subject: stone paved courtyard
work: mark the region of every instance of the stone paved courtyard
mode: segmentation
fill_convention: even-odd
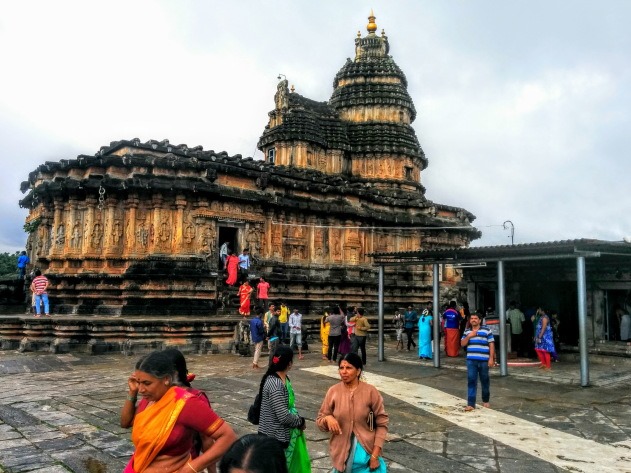
[[[383,451],[392,471],[427,472],[484,472],[631,471],[631,383],[625,373],[631,370],[623,363],[592,363],[592,378],[609,380],[602,386],[583,388],[571,383],[576,364],[555,366],[558,379],[542,379],[533,367],[519,373],[515,368],[509,378],[500,378],[496,369],[492,379],[492,410],[476,410],[475,424],[480,428],[471,429],[471,418],[462,417],[461,408],[465,406],[466,374],[460,369],[437,369],[414,360],[414,352],[386,353],[392,361],[378,364],[374,345],[368,361],[367,377],[392,379],[384,396],[390,419],[389,440]],[[121,472],[132,451],[129,432],[119,427],[119,410],[126,395],[126,380],[137,358],[120,355],[89,356],[0,352],[0,473],[31,472],[45,473],[80,472],[100,473]],[[207,391],[216,411],[228,421],[239,435],[256,431],[245,419],[245,413],[254,396],[262,373],[250,370],[251,360],[234,355],[188,355],[190,370],[197,375],[194,385]],[[327,436],[317,430],[313,421],[326,390],[336,380],[320,373],[335,375],[335,369],[323,363],[317,351],[298,362],[290,373],[296,393],[298,409],[308,418],[307,438],[315,472],[330,471],[327,454]],[[433,413],[407,402],[406,395],[396,397],[398,382],[405,382],[451,399],[454,395],[463,400],[460,406],[435,405]],[[524,451],[522,439],[504,443],[496,440],[493,431],[499,426],[492,412],[510,415],[510,424],[535,426],[535,431],[524,432],[530,443],[537,443],[532,452]],[[568,441],[567,433],[590,443],[594,462],[575,461],[569,470],[558,466],[579,447]],[[559,462],[544,461],[541,454],[551,447],[564,450]],[[599,464],[603,455],[609,456],[619,456],[615,470]],[[452,367],[459,368],[460,360],[448,360]]]

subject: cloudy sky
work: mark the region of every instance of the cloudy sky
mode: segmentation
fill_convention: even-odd
[[[515,243],[591,237],[617,241],[631,234],[631,27],[631,1],[543,1],[513,2],[476,0],[344,1],[213,1],[17,1],[0,0],[0,148],[3,170],[0,174],[0,252],[22,249],[27,238],[22,228],[27,211],[19,208],[20,184],[40,163],[95,153],[101,146],[118,139],[156,139],[262,158],[255,146],[272,108],[278,73],[284,73],[300,94],[322,102],[331,96],[333,75],[354,52],[354,39],[358,30],[364,33],[371,6],[389,38],[392,56],[408,77],[410,93],[419,112],[414,126],[430,163],[422,178],[430,200],[471,210],[483,235],[478,244],[509,244],[509,232],[501,226],[508,219],[515,224]]]

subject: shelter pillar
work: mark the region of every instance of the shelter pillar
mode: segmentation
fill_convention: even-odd
[[[585,387],[589,385],[589,371],[587,345],[587,315],[586,310],[587,306],[586,285],[585,260],[584,255],[577,257],[577,283],[578,305],[579,339],[580,367],[580,374],[581,386]]]
[[[504,262],[500,260],[497,264],[498,294],[498,307],[500,338],[501,341],[499,353],[500,365],[500,376],[508,376],[507,363],[507,358],[508,338],[506,328],[505,286],[504,275]]]
[[[382,362],[385,361],[384,350],[384,266],[380,264],[379,268],[378,281],[379,292],[378,290],[378,361]]]
[[[434,367],[439,368],[440,366],[440,319],[439,280],[439,264],[434,262],[433,267],[433,339],[434,348],[433,359]]]

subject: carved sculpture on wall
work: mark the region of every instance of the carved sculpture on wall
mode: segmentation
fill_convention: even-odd
[[[136,234],[137,238],[137,242],[141,249],[146,250],[148,246],[149,240],[149,232],[145,225],[145,222],[140,222]]]
[[[101,248],[103,233],[102,225],[99,219],[94,225],[91,234],[91,247],[96,250]]]
[[[76,250],[80,249],[82,245],[82,241],[81,222],[78,220],[76,220],[72,230],[71,241],[71,247]]]
[[[114,246],[118,246],[120,244],[122,237],[123,234],[121,222],[119,219],[116,219],[113,225],[112,232],[112,243]]]
[[[246,238],[246,242],[247,246],[250,250],[250,254],[260,254],[260,244],[261,238],[260,233],[261,233],[259,229],[250,224]]]
[[[339,259],[341,256],[341,238],[340,233],[342,232],[338,229],[332,229],[331,231],[332,243],[332,255],[335,259]]]
[[[63,245],[65,242],[65,227],[63,223],[60,223],[57,228],[57,230],[55,242],[57,245]]]
[[[195,229],[192,223],[193,222],[188,221],[186,222],[185,223],[185,227],[183,233],[184,242],[189,245],[194,241],[195,237]],[[206,244],[206,248],[208,248],[208,244]]]

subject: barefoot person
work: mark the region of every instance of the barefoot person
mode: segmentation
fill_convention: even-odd
[[[467,353],[466,358],[467,366],[468,386],[467,406],[464,411],[471,411],[475,409],[477,393],[477,382],[479,376],[482,389],[482,399],[484,407],[489,407],[490,393],[489,367],[493,366],[495,362],[494,338],[490,329],[486,326],[481,326],[481,316],[477,312],[470,315],[470,320],[471,328],[465,331],[461,340],[461,346],[466,348]]]

